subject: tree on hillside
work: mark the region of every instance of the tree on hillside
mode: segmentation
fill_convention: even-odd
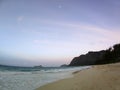
[[[105,53],[102,59],[101,60],[97,60],[96,63],[97,64],[103,64],[112,63],[119,62],[120,60],[120,44],[116,44],[112,47],[111,47],[105,51]]]

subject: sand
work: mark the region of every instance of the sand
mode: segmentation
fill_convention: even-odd
[[[70,78],[57,81],[41,87],[36,90],[120,90],[120,63],[115,63],[117,64],[100,65],[98,66],[93,66],[92,68],[80,71],[80,72],[74,74],[74,77]]]

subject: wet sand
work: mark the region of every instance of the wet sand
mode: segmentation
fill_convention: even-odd
[[[120,63],[117,63],[115,64],[101,65],[97,66],[93,66],[92,68],[80,71],[81,72],[74,73],[74,77],[61,80],[57,81],[56,82],[45,85],[35,90],[120,90]]]

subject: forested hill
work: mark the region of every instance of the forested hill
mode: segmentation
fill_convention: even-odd
[[[102,50],[97,52],[88,52],[88,53],[84,55],[80,55],[79,57],[72,58],[74,59],[70,62],[69,66],[80,66],[89,65],[104,64],[112,63],[119,62],[120,60],[120,44],[115,44],[115,45],[106,50]]]

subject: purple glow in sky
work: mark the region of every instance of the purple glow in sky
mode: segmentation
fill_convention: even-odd
[[[69,64],[73,57],[78,56],[81,54],[87,53],[89,51],[95,51],[105,49],[114,44],[119,42],[120,40],[120,0],[0,0],[0,64],[14,65],[25,66],[44,65],[45,66],[56,66],[66,63],[64,64]]]

